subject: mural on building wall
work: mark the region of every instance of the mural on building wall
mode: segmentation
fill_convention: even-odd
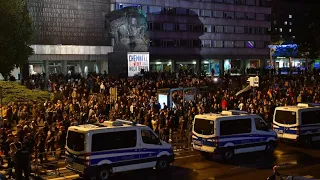
[[[34,30],[34,35],[32,44],[47,45],[55,45],[59,44],[66,45],[78,45],[101,46],[108,46],[111,44],[109,34],[105,32],[104,24],[105,20],[104,15],[110,11],[110,0],[90,0],[86,1],[72,0],[26,0],[29,14],[32,20],[32,26]]]
[[[109,13],[105,16],[106,18],[106,27],[109,31],[111,35],[114,39],[114,52],[144,52],[148,51],[149,38],[146,32],[148,26],[147,22],[146,15],[142,10],[136,7],[125,7],[125,8],[118,10],[113,11]]]

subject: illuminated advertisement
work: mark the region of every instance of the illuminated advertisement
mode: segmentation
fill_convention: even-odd
[[[136,75],[141,72],[142,68],[145,72],[149,71],[149,52],[129,52],[127,53],[128,67],[128,77],[132,77],[135,75]]]

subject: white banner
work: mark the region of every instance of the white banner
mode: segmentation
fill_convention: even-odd
[[[129,52],[127,53],[128,67],[128,77],[131,77],[141,72],[141,71],[143,68],[145,72],[148,71],[149,71],[149,52]]]

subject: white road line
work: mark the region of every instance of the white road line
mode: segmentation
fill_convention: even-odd
[[[196,155],[188,155],[190,156],[185,156],[177,157],[174,159],[181,159],[193,157],[198,156]]]
[[[49,179],[50,180],[63,180],[70,179],[74,179],[79,177],[79,175],[69,175],[71,176],[66,176],[62,177]]]

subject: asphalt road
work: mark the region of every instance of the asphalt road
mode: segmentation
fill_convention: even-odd
[[[286,175],[304,176],[305,177],[315,179],[320,179],[320,147],[306,148],[298,147],[282,143],[280,143],[274,154],[275,155],[267,156],[263,153],[244,154],[242,155],[236,156],[234,160],[228,163],[222,161],[220,157],[215,157],[211,160],[207,160],[200,156],[199,152],[191,151],[180,151],[176,152],[176,160],[171,168],[164,172],[158,172],[154,170],[143,170],[112,175],[111,180],[129,180],[133,179],[146,180],[203,180],[266,180],[268,176],[272,173],[272,167],[275,165],[281,165],[286,164],[282,167],[278,169],[280,173]],[[54,176],[43,176],[44,179],[64,180],[65,179],[82,179],[68,170],[61,164],[60,173],[61,173],[60,177]]]

